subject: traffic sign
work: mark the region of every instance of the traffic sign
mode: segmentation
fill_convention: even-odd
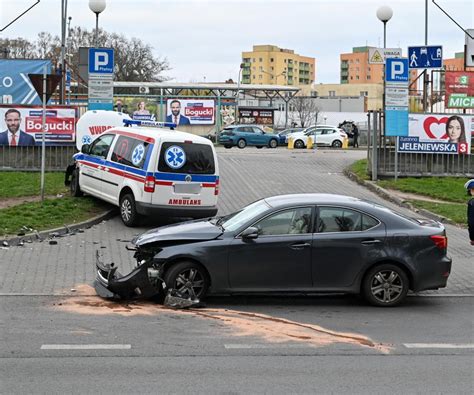
[[[379,48],[371,47],[368,51],[368,60],[369,64],[385,64],[386,58],[398,58],[402,57],[402,48]]]
[[[409,78],[408,59],[404,58],[386,58],[386,73],[385,71],[386,78],[386,82],[397,82],[404,83],[408,82]]]
[[[438,45],[439,46],[418,46],[408,47],[409,67],[415,69],[438,68],[443,68],[443,57],[442,46]]]
[[[89,73],[98,74],[114,74],[114,50],[110,48],[89,48]]]

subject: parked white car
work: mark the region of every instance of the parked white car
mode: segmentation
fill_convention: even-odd
[[[348,137],[344,130],[341,129],[334,126],[322,125],[318,125],[307,128],[301,132],[294,133],[290,136],[294,139],[294,148],[303,148],[307,147],[309,137],[312,136],[313,140],[316,145],[325,146],[330,146],[336,148],[341,148],[343,144],[344,139]]]

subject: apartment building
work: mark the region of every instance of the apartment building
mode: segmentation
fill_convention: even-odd
[[[310,85],[315,82],[316,70],[316,60],[312,57],[302,56],[289,49],[284,49],[274,45],[254,45],[252,51],[248,52],[242,52],[242,78],[241,82],[244,84],[280,85],[298,86]]]

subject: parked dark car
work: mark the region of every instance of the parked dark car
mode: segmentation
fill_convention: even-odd
[[[291,128],[285,129],[278,133],[279,139],[279,143],[280,145],[284,145],[288,143],[288,137],[293,133],[295,133],[300,132],[304,130],[304,128],[298,127],[293,127],[295,128]]]
[[[248,146],[255,146],[259,148],[265,147],[274,148],[278,147],[279,136],[273,133],[266,132],[258,126],[252,125],[232,125],[223,129],[218,136],[218,142],[226,148],[231,148],[235,146],[242,149]]]
[[[369,303],[379,306],[393,306],[403,302],[409,290],[420,291],[445,287],[451,268],[451,260],[447,255],[447,238],[443,224],[430,220],[408,218],[380,205],[348,196],[321,194],[296,194],[266,198],[253,203],[234,214],[161,227],[142,234],[133,241],[138,267],[127,276],[121,276],[113,265],[106,265],[98,261],[96,287],[98,294],[105,297],[134,298],[152,296],[163,292],[162,288],[175,290],[188,299],[203,298],[207,293],[280,292],[312,293],[316,292],[361,293]]]

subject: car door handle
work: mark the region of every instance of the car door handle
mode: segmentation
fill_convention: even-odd
[[[366,245],[372,245],[381,243],[381,240],[373,239],[371,240],[365,240],[361,242],[361,244]]]
[[[309,243],[295,243],[297,244],[292,244],[290,247],[291,249],[298,250],[306,248],[311,246],[311,244]]]

